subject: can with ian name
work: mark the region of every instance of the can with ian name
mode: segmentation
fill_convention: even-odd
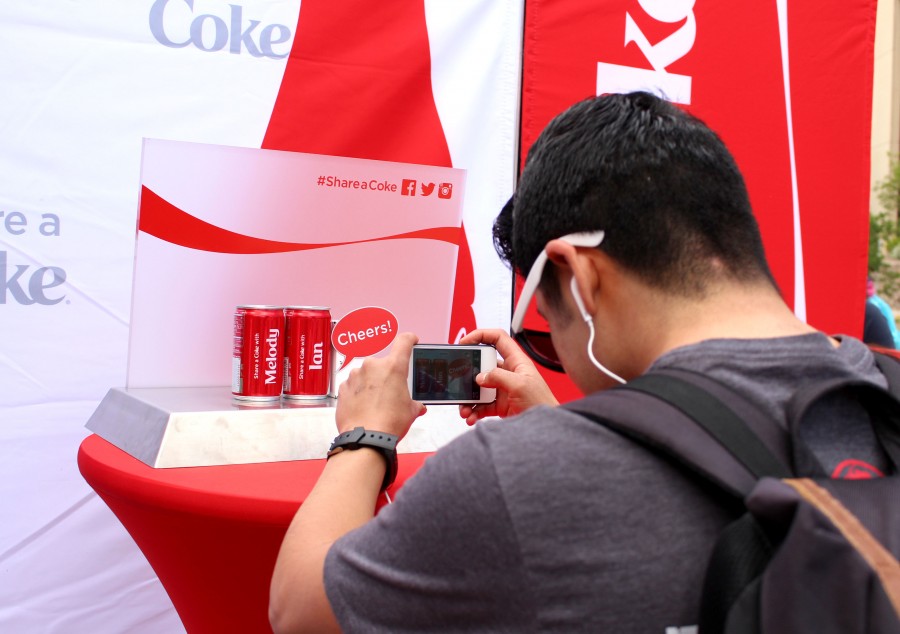
[[[332,319],[329,308],[320,306],[290,306],[285,308],[286,326],[286,343],[284,357],[284,383],[283,394],[285,399],[320,399],[329,396],[331,355],[330,348]]]
[[[232,394],[235,399],[247,401],[274,401],[280,399],[283,385],[283,366],[285,319],[283,307],[263,305],[241,305],[236,307],[234,318],[232,373]]]

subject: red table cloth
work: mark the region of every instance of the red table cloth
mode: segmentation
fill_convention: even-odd
[[[270,578],[281,541],[297,509],[309,493],[324,465],[325,460],[310,460],[221,466],[156,469],[147,465],[94,434],[83,441],[78,452],[78,466],[84,478],[112,510],[135,541],[162,582],[188,633],[270,632],[267,613]],[[400,454],[397,480],[387,493],[393,495],[431,453]]]

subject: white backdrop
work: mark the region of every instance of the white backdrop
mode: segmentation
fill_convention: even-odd
[[[0,587],[0,632],[176,632],[184,630],[162,587],[126,532],[81,478],[74,459],[88,418],[109,387],[124,385],[142,137],[260,148],[279,89],[300,13],[298,0],[7,0],[0,4],[0,316]],[[434,98],[454,166],[468,170],[464,217],[475,273],[475,314],[479,326],[507,326],[509,315],[509,275],[496,258],[489,238],[491,221],[512,190],[515,166],[523,0],[425,0]]]

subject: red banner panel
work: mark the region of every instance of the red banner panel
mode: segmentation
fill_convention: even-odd
[[[648,89],[682,105],[716,131],[732,151],[746,179],[772,271],[784,297],[797,315],[827,333],[862,334],[868,232],[869,159],[875,0],[825,1],[772,0],[760,3],[719,2],[687,0],[527,0],[526,7],[521,144],[523,157],[548,120],[576,101],[595,94]]]

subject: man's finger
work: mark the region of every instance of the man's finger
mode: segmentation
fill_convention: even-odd
[[[418,338],[414,333],[405,332],[398,334],[387,357],[393,363],[401,363],[408,364],[412,351],[413,346],[418,342]]]
[[[473,344],[482,343],[491,345],[495,347],[500,357],[505,361],[510,361],[515,365],[524,364],[533,365],[530,359],[515,340],[505,331],[499,329],[480,329],[468,334],[460,340],[460,343],[469,344]]]
[[[487,417],[497,416],[499,415],[496,403],[491,403],[493,404],[480,405],[474,408],[473,409],[466,418],[466,422],[469,426],[473,425],[480,420]]]
[[[508,392],[512,391],[522,383],[521,377],[515,373],[501,368],[497,368],[488,372],[480,373],[476,378],[476,382],[482,387],[499,389]]]

